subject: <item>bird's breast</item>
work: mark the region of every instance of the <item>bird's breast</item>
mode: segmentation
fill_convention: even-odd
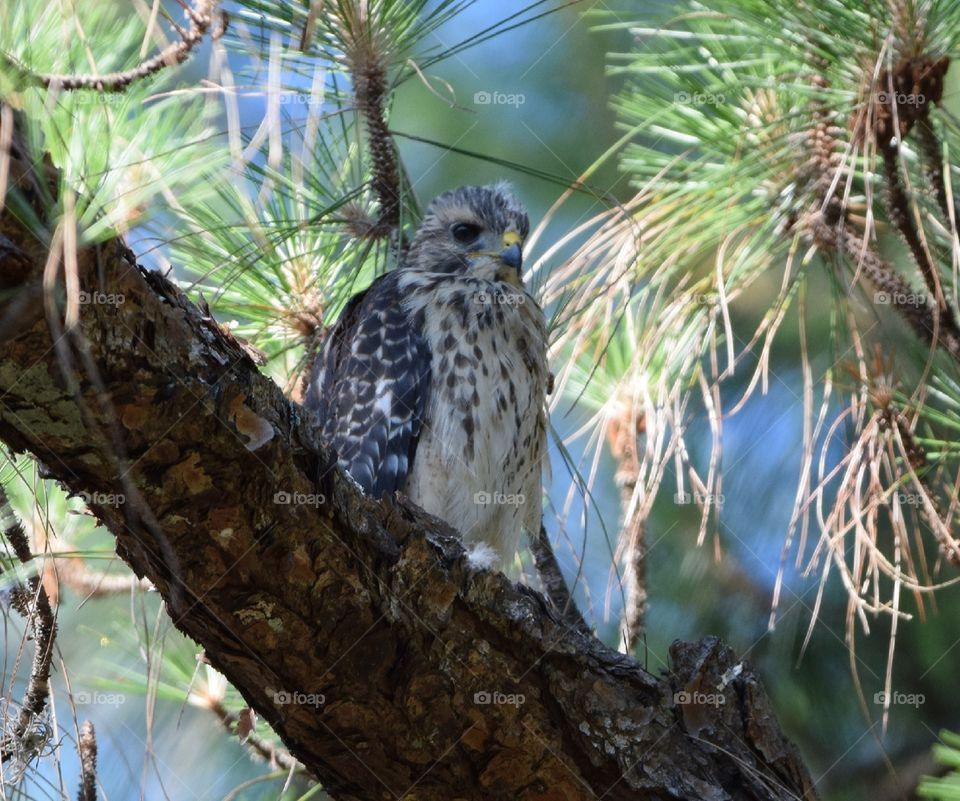
[[[510,285],[473,278],[444,276],[442,280],[416,275],[402,288],[407,312],[416,321],[431,351],[430,387],[424,419],[405,492],[415,502],[460,530],[466,543],[485,543],[496,550],[505,566],[513,556],[521,527],[538,530],[542,466],[545,459],[546,326],[542,312],[530,294]]]
[[[453,459],[462,458],[497,471],[529,445],[543,411],[547,376],[545,320],[537,303],[526,291],[506,283],[448,276],[432,281],[417,277],[408,284],[405,300],[409,312],[422,320],[423,333],[432,353],[431,386],[426,425],[432,429],[432,436]]]

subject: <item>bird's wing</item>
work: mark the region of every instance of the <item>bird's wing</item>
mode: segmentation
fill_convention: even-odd
[[[328,336],[313,369],[304,403],[318,414],[324,437],[336,452],[340,463],[367,493],[378,496],[401,489],[411,468],[426,409],[429,390],[431,353],[419,327],[402,306],[395,271],[378,279],[366,290],[351,299]]]

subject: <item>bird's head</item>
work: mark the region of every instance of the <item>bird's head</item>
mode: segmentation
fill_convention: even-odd
[[[488,186],[467,186],[443,193],[432,201],[409,249],[404,265],[406,269],[428,272],[462,273],[489,280],[504,281],[521,287],[522,245],[529,231],[529,219],[522,205],[504,182]]]

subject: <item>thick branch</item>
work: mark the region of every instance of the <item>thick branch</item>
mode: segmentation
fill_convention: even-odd
[[[202,644],[209,659],[277,731],[289,749],[337,799],[626,799],[651,798],[777,799],[814,797],[813,786],[795,751],[778,730],[755,674],[715,641],[674,647],[675,670],[661,679],[564,622],[542,596],[493,572],[471,572],[452,530],[406,504],[368,500],[338,470],[299,409],[256,366],[242,347],[163,278],[140,270],[129,251],[116,242],[79,254],[79,283],[88,296],[105,302],[82,305],[79,330],[68,342],[75,350],[82,335],[88,360],[72,359],[79,372],[66,381],[40,303],[24,307],[16,292],[6,303],[18,309],[19,326],[0,342],[0,440],[35,455],[72,493],[88,492],[94,510],[116,537],[118,554],[158,588],[177,627]],[[111,426],[120,428],[131,484],[150,508],[119,502]],[[0,216],[0,230],[25,253],[35,252],[28,233],[9,217]],[[153,524],[161,527],[174,559],[160,552]]]

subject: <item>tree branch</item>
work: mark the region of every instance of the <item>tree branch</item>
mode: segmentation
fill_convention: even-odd
[[[291,751],[337,800],[406,799],[636,799],[640,798],[813,799],[816,791],[794,747],[781,734],[754,672],[713,639],[694,645],[674,644],[674,669],[662,678],[566,623],[541,595],[496,573],[470,570],[457,536],[448,526],[405,503],[367,499],[339,470],[309,421],[256,366],[243,347],[164,278],[142,270],[122,243],[111,242],[77,253],[77,279],[83,292],[115,301],[82,305],[77,331],[61,342],[75,358],[66,378],[41,303],[23,304],[22,293],[33,293],[44,259],[30,233],[7,212],[0,214],[0,232],[32,259],[33,271],[0,300],[0,317],[17,307],[18,325],[0,340],[0,441],[34,455],[71,493],[88,492],[92,509],[116,537],[118,554],[161,592],[175,626],[204,646],[207,657],[275,729]],[[96,503],[130,483],[146,504]],[[124,459],[113,453],[116,430],[123,436]],[[174,559],[163,553],[154,526],[159,526]]]
[[[537,571],[545,591],[545,595],[565,623],[587,635],[592,632],[582,616],[571,594],[557,560],[545,528],[541,525],[538,536],[529,535],[529,542]]]
[[[96,784],[96,770],[97,748],[94,726],[90,721],[84,721],[79,730],[78,749],[81,766],[81,779],[77,797],[77,801],[97,801]]]
[[[0,726],[4,734],[0,738],[0,763],[15,759],[26,764],[33,755],[38,732],[47,730],[42,717],[46,708],[49,691],[49,678],[57,629],[54,615],[45,590],[38,577],[33,576],[27,586],[17,582],[10,591],[11,605],[27,620],[34,642],[34,651],[29,678],[16,721],[10,727]],[[9,502],[4,488],[0,484],[0,521],[3,538],[12,548],[18,560],[23,564],[29,563],[33,557],[22,525]]]
[[[178,29],[181,38],[167,46],[160,52],[131,69],[103,74],[59,74],[35,73],[9,54],[2,54],[3,59],[11,65],[27,83],[37,84],[49,88],[71,91],[89,89],[104,92],[121,92],[137,81],[159,72],[164,68],[184,63],[214,23],[216,0],[198,0],[192,8],[186,6],[185,13],[191,22],[187,30]],[[226,16],[221,15],[220,29],[215,31],[214,38],[221,36],[226,24]]]
[[[222,702],[210,699],[206,707],[218,720],[227,732],[232,736],[236,736],[249,752],[257,757],[282,770],[302,773],[304,769],[302,765],[283,749],[275,746],[267,740],[259,736],[251,730],[253,725],[250,720],[255,717],[250,710],[245,710],[239,713],[233,712],[226,708]]]

